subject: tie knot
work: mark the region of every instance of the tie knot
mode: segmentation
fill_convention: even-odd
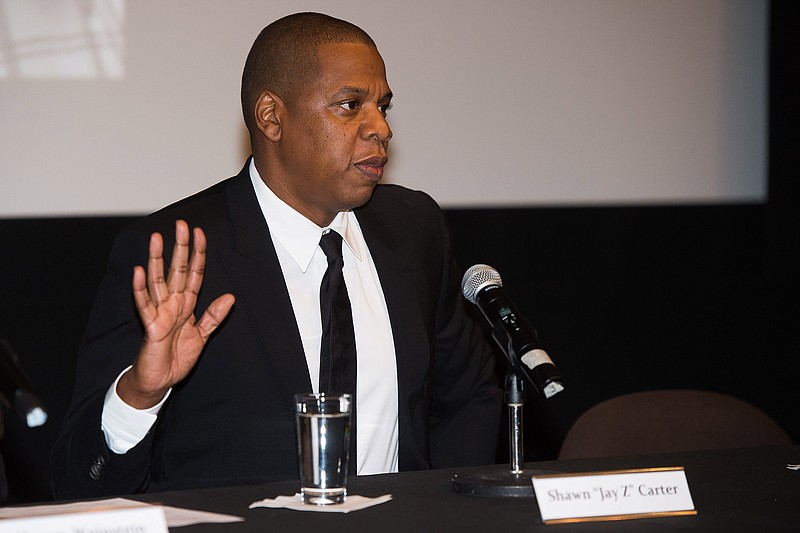
[[[333,229],[322,235],[322,236],[319,244],[326,256],[329,262],[342,258],[342,238],[340,234]]]

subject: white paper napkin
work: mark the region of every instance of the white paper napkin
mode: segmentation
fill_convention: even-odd
[[[374,498],[370,498],[357,495],[348,495],[343,503],[339,504],[318,505],[306,504],[302,501],[302,496],[298,493],[292,496],[279,496],[273,500],[269,498],[254,502],[248,507],[251,509],[260,507],[273,508],[284,508],[301,511],[320,512],[346,513],[363,509],[384,503],[392,499],[392,494],[387,494]]]

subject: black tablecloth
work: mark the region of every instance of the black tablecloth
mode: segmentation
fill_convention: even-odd
[[[295,481],[251,486],[157,493],[136,496],[135,499],[175,506],[237,515],[246,518],[243,522],[228,524],[206,524],[177,529],[180,533],[265,531],[347,532],[376,531],[382,533],[397,531],[563,531],[714,531],[726,532],[749,531],[800,531],[800,472],[788,469],[787,464],[800,464],[800,446],[697,452],[528,463],[526,469],[571,473],[665,466],[683,466],[698,514],[694,516],[651,518],[625,521],[548,525],[542,524],[535,499],[494,499],[466,496],[453,492],[450,481],[454,475],[486,473],[506,468],[502,466],[452,469],[356,477],[350,480],[349,493],[373,497],[389,493],[394,497],[391,501],[371,508],[346,514],[302,512],[284,509],[247,508],[252,501],[297,493],[299,486]]]

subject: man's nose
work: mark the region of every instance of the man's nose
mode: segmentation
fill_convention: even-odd
[[[380,142],[385,143],[389,141],[393,134],[384,113],[377,107],[370,107],[365,122],[362,127],[362,135],[364,139],[375,138]]]

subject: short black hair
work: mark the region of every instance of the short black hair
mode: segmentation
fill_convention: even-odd
[[[241,89],[241,100],[244,119],[248,129],[252,130],[254,108],[257,100],[264,90],[271,90],[291,104],[301,88],[309,83],[317,73],[317,63],[316,48],[322,44],[335,43],[352,43],[365,44],[376,47],[375,43],[366,32],[354,24],[320,13],[305,12],[289,15],[277,20],[264,28],[254,42],[248,55],[243,71]]]

